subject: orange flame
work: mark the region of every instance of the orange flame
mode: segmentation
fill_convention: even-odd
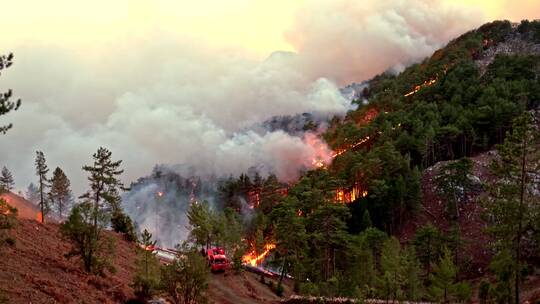
[[[43,221],[43,217],[41,212],[38,212],[36,216],[36,220],[39,222],[42,222]]]
[[[261,264],[268,255],[270,251],[276,248],[276,245],[273,243],[267,243],[269,244],[265,244],[263,252],[257,255],[257,253],[255,249],[253,249],[248,253],[242,257],[242,261],[244,264],[248,264],[252,266],[257,266]]]

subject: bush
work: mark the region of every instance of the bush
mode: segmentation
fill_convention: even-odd
[[[162,289],[169,294],[174,303],[207,303],[207,297],[206,293],[208,288],[209,272],[207,261],[195,248],[185,248],[180,248],[180,255],[171,264],[164,267],[161,273],[161,279]]]
[[[300,286],[300,293],[303,295],[318,296],[319,294],[319,289],[317,285],[311,282],[306,282],[308,283],[302,283]]]
[[[456,284],[455,289],[455,296],[458,301],[468,303],[470,300],[472,296],[472,290],[470,285],[466,282],[461,282]]]
[[[112,273],[114,269],[111,263],[111,258],[115,247],[114,240],[110,237],[101,233],[109,219],[106,214],[99,210],[95,210],[94,205],[90,202],[85,202],[75,206],[72,210],[68,218],[60,227],[61,232],[64,238],[72,242],[72,249],[65,255],[67,258],[79,256],[84,264],[85,271],[101,275],[106,268]],[[94,222],[98,223],[94,227]]]
[[[130,217],[121,211],[116,211],[113,215],[111,219],[111,225],[115,232],[122,233],[127,241],[133,242],[137,241],[137,237],[134,225]]]

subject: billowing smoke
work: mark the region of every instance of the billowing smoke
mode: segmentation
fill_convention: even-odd
[[[17,46],[3,46],[16,54],[15,65],[0,77],[2,87],[10,88],[25,101],[20,110],[6,118],[15,123],[14,129],[1,138],[0,160],[14,171],[18,188],[23,188],[34,179],[33,159],[35,149],[44,151],[50,167],[61,166],[71,179],[76,194],[80,194],[87,185],[80,169],[100,145],[112,150],[114,158],[124,160],[126,183],[147,174],[156,163],[169,165],[188,164],[207,174],[225,175],[238,173],[255,166],[263,173],[274,172],[283,180],[295,179],[301,169],[314,167],[313,159],[328,161],[329,149],[309,133],[292,134],[274,129],[260,131],[261,123],[276,115],[293,115],[318,112],[328,116],[344,114],[351,107],[350,101],[342,96],[338,87],[353,81],[360,81],[392,67],[402,67],[427,55],[453,37],[479,23],[479,17],[467,10],[450,6],[441,1],[412,0],[370,1],[337,0],[333,1],[310,1],[301,11],[286,37],[298,52],[275,52],[263,61],[254,60],[239,51],[211,46],[184,36],[175,36],[157,31],[142,37],[127,35],[113,39],[114,43],[99,41],[94,48],[80,50],[28,41]]]
[[[399,71],[408,65],[424,58],[453,38],[483,23],[484,19],[482,12],[450,1],[416,0],[393,0],[389,1],[367,0],[360,1],[350,0],[315,0],[298,12],[295,24],[286,34],[287,39],[297,50],[300,64],[305,72],[310,75],[322,75],[342,85],[352,82],[367,79],[390,68]]]

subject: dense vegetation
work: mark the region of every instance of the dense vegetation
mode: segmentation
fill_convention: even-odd
[[[515,29],[508,21],[497,21],[485,25],[458,38],[421,63],[413,65],[398,75],[382,74],[371,80],[369,89],[362,94],[370,103],[350,112],[344,120],[334,119],[324,137],[334,150],[341,151],[330,167],[308,172],[296,184],[287,186],[287,195],[281,195],[277,184],[271,178],[250,188],[251,181],[245,175],[228,184],[227,198],[234,198],[236,193],[247,193],[255,189],[260,195],[260,203],[248,229],[247,237],[252,244],[261,239],[277,243],[272,262],[283,271],[292,275],[297,281],[297,290],[307,294],[332,296],[379,297],[389,299],[429,299],[437,301],[464,301],[471,296],[471,287],[462,280],[466,267],[460,254],[463,244],[459,223],[459,206],[470,191],[480,191],[483,186],[470,179],[472,165],[468,158],[502,144],[522,118],[526,120],[527,129],[535,125],[527,111],[538,108],[540,101],[540,56],[524,54],[499,54],[490,59],[489,51],[503,43],[538,44],[540,21],[524,22]],[[494,287],[491,295],[500,301],[514,302],[519,296],[519,283],[524,278],[519,269],[531,269],[539,242],[529,229],[537,229],[531,218],[519,217],[528,204],[522,202],[520,212],[510,213],[499,205],[487,211],[515,216],[498,220],[492,212],[488,222],[497,240],[502,237],[497,231],[513,231],[521,236],[508,239],[507,243],[524,238],[528,239],[514,244],[514,252],[501,252],[492,263],[492,271],[513,284],[504,295],[496,294]],[[450,230],[443,232],[430,225],[418,230],[413,241],[404,247],[392,237],[417,213],[421,200],[421,171],[439,161],[452,161],[443,167],[436,181],[441,199],[445,201]],[[368,192],[347,205],[336,204],[336,189],[351,189],[359,186]],[[522,178],[524,187],[534,184],[535,178]],[[514,140],[514,149],[519,150],[519,140]],[[538,223],[536,211],[529,213]],[[531,156],[527,156],[527,163],[534,162]],[[530,138],[531,146],[539,144]],[[537,155],[532,149],[527,155]],[[500,248],[487,248],[499,252]],[[523,249],[530,254],[523,256]]]

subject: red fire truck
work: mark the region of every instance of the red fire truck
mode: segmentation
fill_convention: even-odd
[[[229,268],[230,264],[230,263],[224,252],[223,248],[217,247],[216,247],[209,249],[207,252],[207,259],[210,266],[212,272],[219,272],[224,271]]]

